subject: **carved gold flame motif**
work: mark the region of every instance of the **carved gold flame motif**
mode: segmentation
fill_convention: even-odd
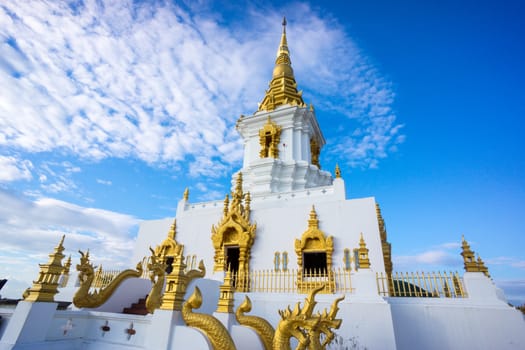
[[[322,313],[312,314],[316,304],[315,295],[322,290],[324,286],[311,290],[305,301],[304,305],[301,309],[299,302],[292,311],[289,306],[286,310],[279,310],[282,319],[278,324],[273,341],[273,350],[290,350],[290,338],[295,337],[299,342],[298,349],[324,349],[333,340],[334,336],[332,329],[338,329],[343,321],[335,318],[338,311],[338,303],[345,298],[342,296],[334,301],[329,312],[325,309]],[[320,334],[324,334],[324,341],[321,342]]]

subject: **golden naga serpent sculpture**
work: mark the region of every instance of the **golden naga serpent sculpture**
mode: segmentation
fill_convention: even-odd
[[[252,307],[251,301],[248,296],[245,296],[245,300],[237,309],[235,314],[236,318],[240,325],[248,327],[254,330],[259,336],[266,350],[272,350],[272,344],[275,332],[275,330],[271,324],[268,321],[261,317],[255,316],[250,316],[243,314],[251,311]]]
[[[196,328],[203,332],[210,342],[215,350],[235,350],[236,348],[234,343],[228,331],[220,321],[211,315],[199,313],[195,313],[191,310],[199,308],[202,304],[202,295],[198,287],[195,287],[194,292],[182,306],[181,314],[183,319],[188,326]]]
[[[273,340],[273,350],[291,350],[290,343],[290,338],[295,337],[299,343],[296,349],[300,350],[307,349],[317,350],[324,349],[335,338],[331,328],[339,328],[342,322],[340,319],[335,319],[338,309],[338,304],[344,297],[339,298],[334,301],[329,312],[325,309],[322,314],[318,313],[313,316],[313,311],[316,304],[315,295],[326,286],[322,286],[312,290],[308,295],[305,300],[303,308],[300,307],[299,301],[292,311],[289,306],[286,310],[278,310],[282,318],[278,325]],[[320,337],[321,333],[325,335],[325,341],[321,344]]]
[[[151,254],[150,261],[148,267],[150,279],[153,284],[152,288],[145,302],[146,308],[149,312],[153,314],[155,310],[161,306],[164,292],[164,286],[166,278],[165,274],[166,266],[163,256],[156,256],[154,250],[150,247]]]
[[[116,290],[119,285],[125,280],[133,277],[137,278],[141,276],[143,272],[141,263],[139,262],[136,267],[136,270],[128,269],[123,271],[119,274],[105,287],[93,292],[89,292],[95,277],[95,273],[93,265],[89,262],[89,250],[86,254],[79,250],[81,256],[80,263],[75,266],[79,272],[78,279],[79,277],[80,286],[73,298],[73,303],[76,307],[93,308],[103,305],[111,296]]]

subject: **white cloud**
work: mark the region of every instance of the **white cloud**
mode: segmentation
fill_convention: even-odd
[[[112,185],[112,181],[108,180],[98,179],[96,179],[96,182],[100,184],[108,186]]]
[[[38,275],[38,263],[47,262],[47,254],[53,250],[62,235],[66,235],[65,245],[66,249],[65,254],[70,254],[77,260],[77,249],[90,249],[94,260],[107,266],[130,266],[129,255],[133,248],[135,231],[139,220],[129,215],[95,208],[82,207],[74,204],[46,197],[34,200],[0,189],[0,230],[2,234],[2,244],[0,248],[0,257],[10,262],[7,264],[0,263],[0,276],[4,276],[28,283]],[[12,295],[13,291],[6,285],[7,291],[2,290],[2,295]]]
[[[17,158],[13,156],[4,156],[0,155],[0,182],[8,182],[20,180],[32,180],[32,175],[31,170],[33,169],[33,165],[31,161],[27,160],[22,160]]]
[[[425,266],[425,269],[451,269],[449,268],[457,269],[461,268],[463,261],[459,251],[460,244],[455,242],[448,242],[432,247],[431,249],[412,255],[393,255],[393,261],[395,270],[401,271],[408,270],[413,270],[413,266]]]
[[[520,259],[513,257],[508,257],[500,256],[502,257],[498,257],[486,259],[486,263],[490,265],[505,265],[510,267],[517,268],[525,270],[525,260]]]
[[[258,11],[248,11],[243,21],[230,28],[220,25],[212,14],[190,13],[174,4],[161,1],[138,3],[130,1],[88,1],[75,5],[62,2],[10,2],[0,6],[0,58],[0,146],[15,147],[29,152],[60,151],[90,160],[97,160],[109,157],[134,157],[151,164],[173,164],[193,159],[189,172],[194,176],[224,176],[225,170],[243,156],[238,137],[232,130],[238,114],[254,111],[268,82],[279,35],[280,12],[268,8],[263,17]],[[294,4],[289,27],[290,47],[299,87],[305,89],[305,96],[319,106],[333,109],[350,118],[357,118],[362,129],[358,136],[341,136],[331,151],[345,156],[351,165],[376,166],[377,160],[385,157],[403,138],[391,107],[393,92],[389,85],[372,66],[339,24],[323,18],[306,5]],[[57,182],[49,191],[60,191],[68,185]]]

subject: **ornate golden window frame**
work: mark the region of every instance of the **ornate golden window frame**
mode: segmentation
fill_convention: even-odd
[[[261,149],[259,154],[261,158],[269,158],[267,157],[278,158],[279,156],[279,151],[278,147],[280,140],[281,131],[281,127],[272,121],[269,115],[266,124],[259,131],[259,138]]]
[[[321,292],[326,293],[333,293],[335,289],[335,283],[332,268],[333,240],[333,236],[327,236],[319,228],[319,222],[315,208],[312,206],[308,222],[308,229],[302,234],[301,239],[295,239],[295,251],[297,255],[297,260],[299,272],[298,275],[298,289],[302,292],[307,292],[312,289],[320,286],[326,283],[327,287]],[[326,253],[326,271],[310,272],[305,273],[303,259],[304,253],[317,253],[315,252]]]
[[[254,242],[255,236],[256,224],[250,223],[250,194],[242,192],[242,173],[239,173],[237,180],[236,189],[235,193],[232,193],[232,200],[230,204],[228,194],[224,201],[223,217],[217,226],[213,225],[211,238],[215,252],[214,259],[214,271],[227,271],[226,260],[227,260],[226,251],[229,247],[239,247],[239,257],[237,274],[234,278],[236,282],[236,286],[238,291],[246,290],[249,286],[244,281],[249,275],[249,263],[251,256],[251,248]]]

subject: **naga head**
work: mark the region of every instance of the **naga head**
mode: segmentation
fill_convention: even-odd
[[[315,295],[324,288],[324,285],[310,291],[304,302],[304,305],[301,309],[299,301],[295,306],[295,307],[292,311],[289,306],[286,310],[279,310],[279,313],[282,319],[277,326],[277,330],[284,338],[295,337],[299,342],[299,349],[304,349],[310,343],[307,334],[307,330],[316,327],[319,322],[319,317],[311,317],[316,304]]]
[[[183,306],[183,309],[189,310],[196,309],[200,308],[202,304],[202,295],[200,290],[196,285],[194,291],[192,294],[186,301]]]

